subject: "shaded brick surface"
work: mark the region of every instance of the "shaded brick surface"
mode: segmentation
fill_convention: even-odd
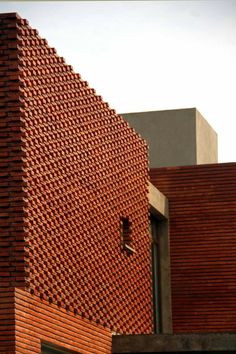
[[[1,281],[6,292],[15,287],[26,288],[29,293],[85,318],[121,333],[148,333],[152,331],[152,321],[150,259],[149,249],[147,184],[148,176],[146,144],[123,119],[112,110],[64,60],[29,25],[27,21],[14,14],[2,14],[0,18],[1,41],[0,50],[2,55],[0,76],[1,112],[0,118],[1,130],[1,172],[1,226]],[[137,252],[131,255],[121,250],[120,221],[121,216],[129,218],[132,224],[132,246]]]
[[[20,108],[21,104],[19,100],[19,68],[17,64],[16,33],[15,15],[9,15],[8,17],[0,16],[0,167],[0,270],[0,353],[14,353],[15,344],[14,339],[14,286],[24,286],[24,239],[23,216],[23,200],[24,194],[21,183],[23,176],[22,161],[24,154],[20,147],[21,135],[21,128],[22,124],[20,119],[21,113]]]
[[[150,173],[152,182],[160,191],[166,195],[169,201],[171,260],[172,288],[173,320],[173,326],[174,332],[236,332],[236,223],[235,219],[236,207],[236,163],[226,163],[218,164],[152,169]]]

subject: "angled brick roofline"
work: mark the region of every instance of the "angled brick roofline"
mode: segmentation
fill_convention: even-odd
[[[5,19],[14,18],[21,19],[21,18],[17,12],[11,12],[9,13],[0,13],[0,17],[1,19]],[[28,21],[27,22],[28,24]]]
[[[0,266],[3,277],[3,292],[5,296],[16,287],[26,288],[28,292],[115,331],[121,333],[148,333],[152,331],[152,317],[149,239],[148,231],[148,173],[147,146],[144,140],[91,89],[56,52],[27,22],[15,13],[0,15],[1,40],[0,45],[1,60],[0,89],[2,104],[0,108],[1,144],[5,151],[1,154],[1,167],[5,170],[1,176],[1,211],[1,229],[3,237],[1,242],[2,261]],[[137,252],[131,256],[121,250],[120,229],[120,217],[128,218],[132,225],[132,246]]]

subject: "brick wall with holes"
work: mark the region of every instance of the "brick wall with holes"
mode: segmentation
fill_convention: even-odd
[[[16,14],[1,14],[0,19],[1,40],[0,45],[0,94],[2,99],[0,115],[1,133],[1,172],[1,227],[1,293],[5,323],[1,322],[2,332],[8,326],[9,336],[12,331],[7,294],[12,293],[15,287],[25,288],[30,294],[118,333],[150,333],[152,329],[152,317],[149,239],[148,232],[148,210],[147,187],[148,176],[147,145],[123,119],[68,65],[27,22]],[[132,226],[132,253],[121,246],[120,219],[127,218]]]
[[[236,223],[235,219],[236,207],[236,163],[226,163],[224,164],[217,164],[181,167],[160,168],[151,170],[151,180],[161,192],[165,194],[169,200],[171,261],[173,318],[173,326],[174,332],[236,332],[236,326]]]

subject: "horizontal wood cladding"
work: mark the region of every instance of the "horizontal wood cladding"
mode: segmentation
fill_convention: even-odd
[[[171,263],[172,281],[173,323],[174,332],[234,332],[236,328],[236,197],[236,163],[226,163],[224,164],[216,164],[152,169],[150,173],[151,181],[169,200],[170,230]]]
[[[56,346],[60,346],[66,349],[73,350],[81,354],[100,354],[111,353],[111,333],[109,330],[80,317],[70,313],[63,309],[60,309],[53,304],[49,305],[46,301],[41,300],[25,291],[17,288],[15,293],[16,339],[16,354],[37,354],[41,353],[41,346],[42,342],[50,343]]]

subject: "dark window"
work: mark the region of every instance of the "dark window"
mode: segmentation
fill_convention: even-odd
[[[161,325],[161,315],[160,292],[160,257],[159,253],[158,234],[158,224],[159,220],[154,216],[151,213],[150,218],[150,230],[152,246],[152,273],[153,293],[153,297],[154,325],[154,333],[160,333],[162,332]]]
[[[50,343],[42,343],[41,348],[41,354],[80,354],[79,352],[75,351],[69,350],[60,346],[54,345]]]
[[[131,253],[135,252],[133,248],[132,247],[132,224],[128,217],[121,217],[120,220],[120,226],[121,242],[121,248],[129,253]]]

